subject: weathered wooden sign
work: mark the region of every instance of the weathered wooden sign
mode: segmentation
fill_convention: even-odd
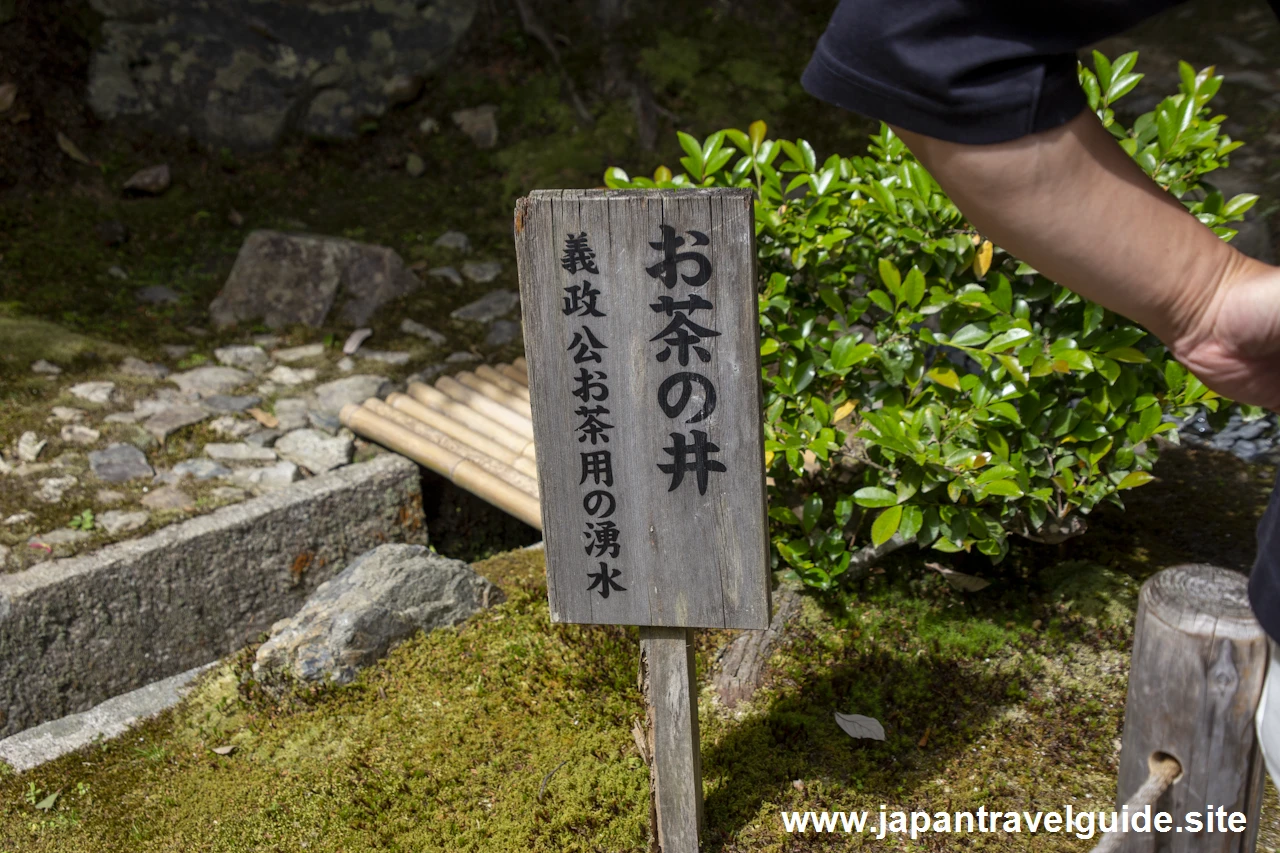
[[[747,190],[703,189],[674,191],[540,191],[518,201],[515,227],[552,618],[556,621],[669,627],[766,628],[770,615],[758,325],[752,194]]]

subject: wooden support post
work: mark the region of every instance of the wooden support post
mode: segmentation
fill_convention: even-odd
[[[679,628],[641,627],[641,683],[647,714],[647,743],[651,788],[651,813],[656,849],[662,853],[697,853],[703,822],[703,801],[695,665],[692,629]]]
[[[1165,753],[1180,762],[1182,774],[1151,810],[1171,813],[1173,827],[1186,826],[1185,815],[1198,812],[1203,823],[1206,809],[1245,813],[1248,827],[1245,833],[1181,831],[1129,833],[1121,848],[1128,853],[1251,853],[1255,848],[1263,788],[1263,764],[1254,729],[1254,714],[1261,695],[1268,657],[1268,641],[1249,607],[1245,575],[1197,563],[1168,568],[1146,582],[1140,595],[1126,707],[1116,808],[1130,798],[1148,777],[1151,756]]]

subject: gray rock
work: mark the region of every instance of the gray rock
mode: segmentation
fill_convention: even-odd
[[[240,250],[228,280],[210,306],[210,316],[216,328],[226,328],[240,322],[261,319],[273,329],[301,323],[315,328],[323,323],[336,305],[339,322],[362,326],[382,304],[421,288],[421,281],[405,267],[399,254],[388,248],[336,238],[261,230],[249,234]]]
[[[155,472],[147,462],[145,454],[134,446],[126,444],[113,444],[104,450],[89,452],[89,460],[91,469],[97,478],[106,482],[125,482],[132,479],[151,477]]]
[[[256,334],[251,339],[253,344],[266,349],[270,349],[278,347],[282,340],[279,335],[271,334]]]
[[[451,353],[446,359],[446,363],[452,364],[473,363],[481,360],[481,356],[472,352],[462,351]]]
[[[441,235],[433,242],[433,246],[466,253],[470,252],[471,248],[470,242],[468,237],[465,233],[458,231],[451,230],[445,232]]]
[[[241,463],[264,462],[274,462],[277,458],[276,452],[269,448],[257,447],[241,442],[239,443],[210,443],[204,446],[204,452],[212,459],[222,462]]]
[[[316,343],[295,347],[276,350],[272,353],[272,357],[279,362],[291,363],[300,360],[322,356],[325,350],[324,343]]]
[[[117,265],[110,265],[106,271],[108,275],[119,280],[128,280],[129,276],[127,272],[121,267]]]
[[[259,405],[262,399],[261,397],[249,395],[234,396],[230,395],[212,395],[201,400],[201,405],[215,411],[224,412],[241,412],[251,407]]]
[[[214,354],[219,363],[231,367],[253,370],[266,367],[270,361],[266,353],[261,347],[245,345],[234,345],[215,349]]]
[[[167,304],[178,304],[181,300],[181,295],[169,287],[161,285],[152,285],[138,289],[135,293],[135,300],[141,303],[154,305]],[[178,358],[184,357],[181,355],[171,357]],[[184,347],[189,351],[190,347]]]
[[[142,511],[129,512],[116,510],[112,510],[104,513],[96,518],[96,524],[100,526],[110,534],[114,535],[139,529],[145,525],[149,518],[149,513]]]
[[[115,392],[115,383],[106,381],[90,381],[71,386],[68,390],[73,396],[91,403],[104,404],[110,402]]]
[[[504,346],[518,339],[521,335],[521,326],[518,322],[507,320],[497,320],[489,328],[484,342],[485,346],[496,347]]]
[[[197,480],[206,480],[221,477],[226,477],[232,475],[232,470],[211,459],[196,458],[177,463],[172,469],[173,473],[179,477],[189,476]]]
[[[0,545],[0,571],[1,571],[7,568],[9,561],[11,550],[8,546]]]
[[[89,446],[97,442],[101,435],[100,431],[81,424],[67,424],[60,430],[60,437],[63,442],[84,446]]]
[[[56,365],[44,359],[40,359],[31,364],[31,371],[38,374],[54,376],[62,373],[62,369]]]
[[[304,427],[307,422],[306,414],[308,407],[307,401],[301,398],[286,398],[275,400],[274,413],[278,421],[278,429],[287,432]]]
[[[471,22],[478,4],[473,0],[267,0],[211,0],[197,4],[180,0],[96,1],[95,6],[106,15],[101,42],[90,62],[87,90],[88,103],[99,119],[129,118],[131,123],[170,133],[176,128],[215,148],[269,149],[288,133],[331,139],[355,138],[363,122],[382,115],[412,89],[411,82],[440,69]]]
[[[35,497],[45,503],[56,503],[60,501],[67,490],[76,485],[78,481],[76,477],[68,475],[62,477],[50,478],[39,481],[39,486],[35,493]]]
[[[317,407],[319,411],[336,416],[346,404],[361,403],[372,396],[383,397],[390,391],[390,382],[386,377],[375,375],[357,374],[317,386],[314,390],[317,397]]]
[[[490,283],[499,276],[502,270],[502,264],[495,261],[475,262],[468,261],[462,265],[462,275],[467,279],[479,283]]]
[[[163,345],[162,348],[168,357],[175,360],[179,360],[185,357],[194,351],[194,347],[187,345]]]
[[[99,489],[95,495],[95,501],[104,505],[114,505],[123,502],[126,498],[125,494],[116,490],[104,489]]]
[[[258,468],[244,469],[234,472],[231,478],[232,482],[246,488],[252,488],[266,492],[278,490],[286,487],[299,479],[300,475],[298,468],[293,462],[282,461],[273,466]]]
[[[169,435],[184,427],[200,422],[209,417],[209,411],[199,406],[191,404],[169,403],[146,419],[141,426],[159,442],[165,441]]]
[[[26,523],[34,518],[34,514],[28,511],[24,511],[6,517],[2,522],[7,526],[15,526]]]
[[[52,418],[62,422],[77,423],[84,419],[87,413],[85,410],[71,407],[55,406],[51,409]]]
[[[267,378],[272,382],[291,387],[305,384],[315,381],[318,374],[315,368],[294,368],[281,365],[272,369]]]
[[[300,429],[286,434],[278,439],[274,445],[274,450],[281,458],[295,463],[317,475],[349,463],[353,452],[353,440],[349,437],[331,437],[322,432],[312,429]]]
[[[344,357],[337,362],[336,366],[338,370],[345,373],[349,373],[355,369],[355,361],[350,357]]]
[[[124,190],[142,194],[159,195],[169,188],[171,181],[171,174],[168,164],[161,164],[142,169],[134,173],[123,185]]]
[[[358,355],[363,359],[397,366],[407,364],[412,358],[412,354],[407,352],[384,351],[372,350],[362,350]]]
[[[220,436],[234,438],[242,438],[257,430],[258,426],[256,422],[235,417],[231,415],[223,415],[210,423],[210,428]]]
[[[252,374],[235,368],[223,366],[206,366],[196,368],[188,371],[171,375],[168,380],[174,383],[184,392],[205,395],[214,395],[228,393],[252,380]]]
[[[27,431],[20,436],[17,445],[17,456],[20,461],[29,463],[35,462],[44,448],[47,444],[47,440],[42,440],[35,432]]]
[[[418,128],[419,132],[425,136],[429,136],[440,130],[440,124],[438,120],[432,117],[426,117],[419,123]]]
[[[496,146],[498,140],[497,107],[493,105],[484,105],[465,109],[452,113],[451,117],[453,121],[464,133],[468,135],[476,146],[481,149],[490,149]]]
[[[520,300],[518,292],[508,290],[494,290],[477,300],[452,312],[450,316],[455,319],[469,320],[481,323],[487,323],[511,313],[519,304]]]
[[[188,494],[175,485],[166,485],[143,496],[140,500],[141,505],[153,510],[181,510],[191,508],[194,503]]]
[[[424,339],[437,346],[442,346],[446,343],[447,339],[445,335],[411,319],[405,318],[399,327],[401,332],[408,334]]]
[[[349,683],[360,669],[381,658],[392,646],[416,632],[457,625],[478,612],[505,599],[500,589],[461,562],[440,557],[422,546],[392,544],[380,546],[356,559],[338,575],[320,586],[295,617],[274,624],[271,638],[258,649],[254,670],[266,681],[283,674],[283,681]]]
[[[214,488],[210,490],[209,495],[214,499],[226,501],[239,501],[244,499],[248,494],[245,490],[237,487],[224,486]]]
[[[361,328],[355,330],[348,336],[343,345],[342,352],[346,355],[354,354],[373,333],[372,329],[368,328]]]
[[[54,547],[77,544],[91,538],[92,534],[86,531],[69,528],[63,528],[30,537],[28,544],[42,544]]]
[[[133,356],[127,356],[117,368],[120,373],[140,378],[158,380],[163,379],[169,375],[170,371],[166,366],[156,363],[150,363]]]
[[[430,269],[426,272],[428,276],[434,278],[442,278],[447,280],[457,286],[461,286],[464,282],[463,278],[456,268],[449,266],[443,266]]]
[[[331,435],[335,435],[341,427],[339,417],[330,413],[315,411],[308,411],[308,423],[315,428]]]
[[[1245,439],[1255,439],[1262,435],[1271,425],[1267,419],[1263,418],[1246,424],[1242,424],[1238,431],[1240,438]]]
[[[1250,440],[1238,440],[1231,449],[1234,454],[1245,461],[1251,461],[1259,455],[1261,451],[1257,444]]]
[[[245,437],[245,442],[256,447],[272,447],[281,434],[281,430],[277,429],[261,429]]]
[[[426,164],[422,157],[415,153],[410,153],[406,159],[406,171],[408,175],[415,178],[420,177],[426,172]]]

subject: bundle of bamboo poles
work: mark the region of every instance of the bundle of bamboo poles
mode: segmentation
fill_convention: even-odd
[[[374,398],[346,406],[340,413],[340,421],[354,432],[410,458],[536,528],[542,527],[526,361],[520,357],[512,365],[480,366],[474,371],[438,379],[434,387],[418,382],[409,383],[407,394],[393,393],[384,401]]]

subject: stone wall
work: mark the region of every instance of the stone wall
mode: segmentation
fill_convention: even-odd
[[[101,119],[132,117],[166,132],[186,132],[210,144],[241,149],[267,148],[289,131],[324,138],[354,137],[363,122],[378,117],[395,104],[417,98],[425,75],[438,70],[470,25],[478,0],[131,0],[90,0],[105,17],[102,43],[91,62],[88,85],[88,104]]]

